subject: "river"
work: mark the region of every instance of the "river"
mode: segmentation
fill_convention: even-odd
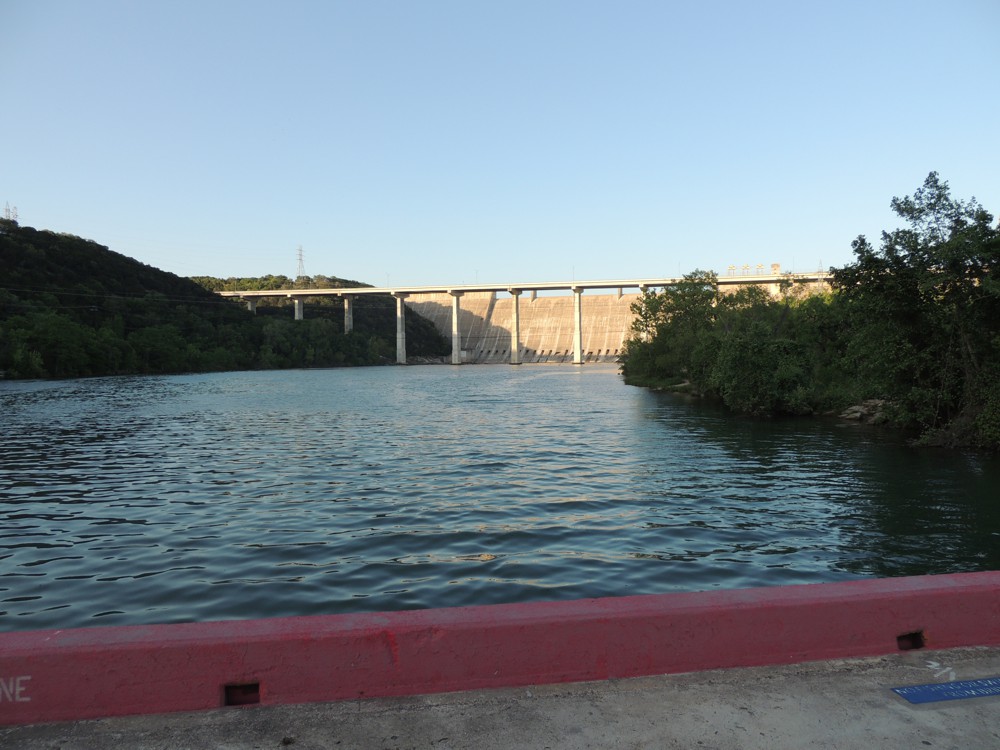
[[[909,448],[891,432],[825,419],[754,420],[730,416],[713,405],[626,386],[614,366],[413,366],[0,383],[0,631],[406,609],[820,582],[859,578],[996,569],[1000,566],[1000,460],[986,455]]]

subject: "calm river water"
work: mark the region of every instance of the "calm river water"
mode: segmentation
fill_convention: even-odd
[[[386,610],[830,581],[860,577],[981,570],[1000,568],[1000,460],[978,455],[909,449],[891,434],[828,420],[756,421],[731,417],[712,406],[625,386],[613,366],[421,366],[0,383],[0,630],[10,630]]]

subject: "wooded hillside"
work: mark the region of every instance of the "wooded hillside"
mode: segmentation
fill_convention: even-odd
[[[355,313],[355,331],[346,335],[331,305],[309,304],[305,321],[293,321],[291,312],[276,299],[273,306],[261,305],[256,316],[235,300],[221,298],[195,281],[156,269],[79,237],[19,226],[16,222],[0,219],[0,373],[9,378],[53,378],[119,374],[196,372],[226,370],[377,364],[395,361],[394,303],[390,299],[374,302]],[[411,356],[439,356],[450,348],[430,323],[411,312],[407,317],[408,349]]]

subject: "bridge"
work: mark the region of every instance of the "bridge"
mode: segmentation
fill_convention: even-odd
[[[480,347],[478,361],[496,361],[495,356],[502,355],[512,364],[519,364],[528,356],[534,357],[533,361],[546,361],[538,358],[572,353],[572,363],[583,364],[585,360],[584,337],[584,292],[594,290],[614,290],[614,294],[604,298],[605,303],[592,319],[629,316],[631,302],[643,292],[676,285],[686,279],[673,277],[638,279],[427,286],[410,286],[267,290],[219,292],[220,296],[239,298],[246,301],[248,310],[255,311],[258,298],[283,297],[294,300],[295,320],[304,319],[304,299],[318,296],[342,298],[344,307],[344,331],[353,330],[353,302],[356,297],[371,295],[392,296],[396,301],[396,322],[397,362],[404,365],[407,361],[405,329],[406,302],[434,320],[440,329],[445,328],[440,315],[434,315],[444,299],[450,308],[451,364],[463,363],[462,298],[467,297],[481,309],[480,319],[490,324],[484,328],[502,332],[505,343],[500,345],[501,334],[494,333],[495,345],[484,358]],[[538,298],[538,292],[570,292],[572,296],[572,346],[543,349],[525,347],[522,338],[520,297],[528,292],[532,304],[551,297]],[[732,275],[717,278],[718,286],[723,293],[749,285],[764,286],[772,296],[778,296],[783,286],[789,283],[813,288],[829,286],[829,274],[824,272],[794,274]],[[612,346],[613,335],[597,346],[597,358],[611,359],[617,357],[628,326],[618,325],[617,346]],[[548,341],[565,339],[560,326],[548,326]],[[497,300],[497,293],[509,295],[507,300]],[[504,303],[502,313],[498,314],[497,302]],[[639,293],[625,294],[625,290],[638,290]],[[563,306],[568,300],[564,294],[561,298]]]

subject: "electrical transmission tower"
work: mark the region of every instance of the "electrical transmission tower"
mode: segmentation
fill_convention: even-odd
[[[11,207],[8,201],[5,205],[4,215],[4,219],[16,222],[18,218],[17,207]]]
[[[306,276],[305,272],[303,252],[301,245],[297,248],[297,261],[298,261],[296,278],[300,278]]]

